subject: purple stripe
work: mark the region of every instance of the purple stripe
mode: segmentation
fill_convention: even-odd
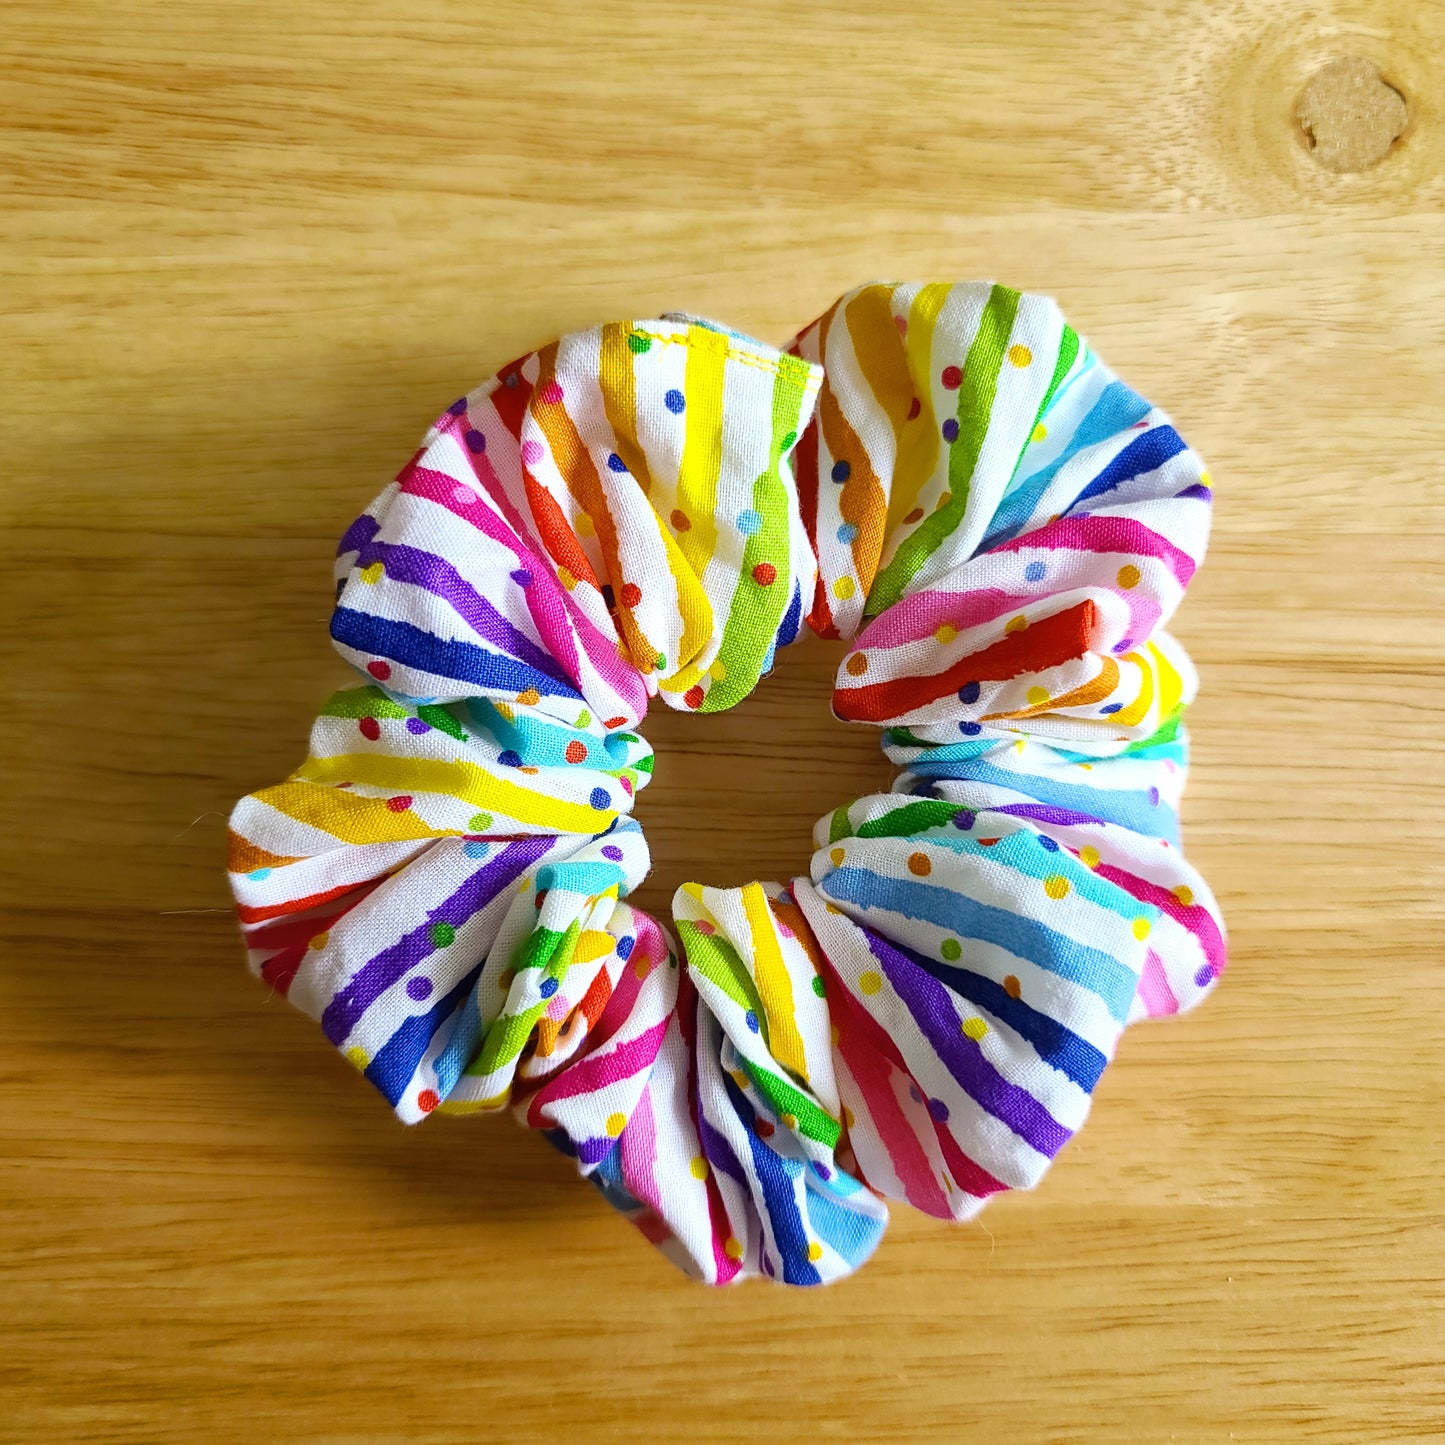
[[[372,1002],[436,949],[429,934],[435,922],[459,927],[499,895],[555,844],[555,835],[538,835],[510,842],[496,857],[475,872],[449,897],[427,913],[426,921],[365,963],[332,999],[322,1016],[323,1031],[334,1044],[340,1045]]]
[[[479,637],[560,682],[571,684],[572,679],[561,669],[551,654],[523,634],[465,579],[449,561],[439,555],[403,544],[373,541],[362,547],[354,565],[360,569],[375,561],[381,561],[389,578],[424,588],[449,603]]]
[[[959,1018],[948,989],[892,947],[870,929],[863,929],[871,949],[898,995],[902,998],[934,1051],[964,1092],[1042,1155],[1051,1159],[1070,1138],[1072,1133],[1051,1116],[1045,1107],[1028,1091],[1006,1080],[984,1057],[977,1043],[962,1033]]]
[[[336,555],[340,556],[352,551],[358,551],[374,537],[380,526],[379,521],[369,513],[363,513],[349,527],[338,544]]]
[[[1070,826],[1100,823],[1106,821],[1093,814],[1040,804],[1016,804],[1012,805],[990,805],[986,810],[1059,826]]]

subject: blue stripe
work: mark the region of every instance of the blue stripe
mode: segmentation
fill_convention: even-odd
[[[828,897],[862,907],[886,910],[936,925],[962,937],[990,943],[1097,994],[1117,1021],[1124,1021],[1138,988],[1138,975],[1109,953],[1078,942],[1030,918],[942,888],[886,877],[865,869],[847,866],[831,871],[818,887]]]
[[[1066,515],[1084,502],[1114,489],[1137,476],[1153,471],[1186,449],[1186,445],[1172,426],[1162,425],[1145,432],[1123,449],[1061,514]]]
[[[395,1108],[405,1092],[420,1062],[443,1021],[453,1012],[471,987],[480,971],[480,963],[425,1014],[406,1018],[372,1059],[364,1073]]]
[[[557,696],[583,701],[582,695],[568,684],[506,656],[460,640],[446,640],[406,622],[396,621],[338,606],[331,619],[331,637],[339,644],[449,679],[512,695],[534,688],[540,695]]]
[[[810,1168],[805,1177],[808,1205],[808,1219],[817,1235],[854,1268],[862,1264],[875,1250],[886,1228],[886,1218],[861,1213],[840,1202],[845,1193],[821,1181]],[[840,1169],[833,1178],[839,1184],[846,1180],[852,1187],[847,1194],[857,1194],[860,1185]]]

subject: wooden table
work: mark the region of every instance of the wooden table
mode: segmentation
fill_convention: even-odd
[[[11,1],[0,38],[0,427],[5,545],[6,781],[0,796],[5,948],[0,1000],[0,1436],[19,1441],[1388,1441],[1437,1440],[1445,1426],[1445,1022],[1442,955],[1445,302],[1445,9],[1437,1],[1033,4],[541,3]],[[954,1231],[900,1208],[875,1262],[828,1292],[706,1291],[676,1275],[539,1141],[503,1118],[402,1128],[306,1021],[245,974],[221,870],[228,805],[298,763],[311,713],[341,673],[325,633],[333,538],[407,455],[438,406],[515,354],[578,324],[681,307],[780,340],[857,280],[995,275],[1053,295],[1113,366],[1164,407],[1212,464],[1219,500],[1214,550],[1179,620],[1203,673],[1187,831],[1232,925],[1232,970],[1198,1015],[1130,1032],[1084,1132],[1036,1195],[1009,1197]],[[834,650],[811,644],[729,716],[653,718],[658,780],[639,805],[657,863],[642,901],[656,907],[684,877],[730,883],[803,871],[814,817],[886,778],[873,735],[827,717]],[[1405,98],[1409,125],[1378,166],[1334,171],[1295,121],[1295,98],[1328,60],[1367,57]],[[707,807],[683,810],[684,774]]]

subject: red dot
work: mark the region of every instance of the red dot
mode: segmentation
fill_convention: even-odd
[[[952,390],[957,390],[961,384],[962,372],[959,367],[951,365],[944,369],[942,375],[942,383],[945,389]]]
[[[634,608],[639,604],[642,598],[642,592],[639,586],[630,582],[623,585],[621,592],[621,601],[625,607]]]
[[[431,1089],[425,1089],[420,1092],[417,1098],[417,1105],[421,1112],[428,1114],[437,1108],[440,1102],[437,1092]]]
[[[387,662],[379,660],[374,660],[367,665],[367,672],[377,679],[383,681],[387,680],[391,675],[391,668]]]
[[[770,586],[775,582],[777,575],[776,567],[770,562],[763,562],[756,565],[752,570],[752,576],[755,582],[762,586]]]
[[[705,698],[705,694],[701,686],[695,685],[684,694],[684,700],[687,706],[695,710],[701,706]]]
[[[535,896],[534,905],[540,911],[547,893],[547,889],[540,889]]]
[[[764,1119],[759,1118],[755,1122],[755,1129],[760,1138],[766,1139],[772,1135],[775,1131],[773,1125]]]
[[[679,532],[688,532],[691,528],[691,523],[686,514],[679,509],[674,509],[671,513],[670,520],[674,529]]]
[[[626,717],[620,716],[607,719],[604,724],[609,730],[619,728],[625,725],[627,721]]]
[[[911,402],[908,417],[910,421],[915,419],[921,414],[921,403],[918,397],[914,397]]]
[[[978,840],[981,846],[994,846],[1001,840],[997,837],[991,838],[981,838]]]
[[[396,795],[386,800],[386,806],[391,810],[398,813],[406,811],[412,806],[413,800],[412,795]]]
[[[923,517],[923,512],[921,508],[914,508],[904,517],[904,524],[912,524],[918,522]]]
[[[578,740],[572,740],[567,745],[565,751],[566,760],[570,763],[577,764],[584,762],[587,756],[587,747]]]
[[[359,728],[363,736],[372,741],[378,740],[380,736],[380,727],[378,721],[371,717],[361,718]]]

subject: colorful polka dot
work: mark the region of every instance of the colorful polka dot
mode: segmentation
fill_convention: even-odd
[[[729,1236],[724,1245],[724,1252],[729,1260],[736,1262],[742,1260],[744,1253],[744,1247],[736,1237]]]
[[[540,462],[544,454],[544,449],[540,442],[533,439],[529,439],[522,443],[520,450],[521,461],[527,466],[532,466]]]
[[[1045,576],[1047,571],[1046,565],[1041,561],[1035,560],[1027,564],[1024,569],[1023,574],[1026,581],[1035,582],[1042,580]]]
[[[1010,998],[1017,999],[1021,996],[1021,987],[1019,979],[1015,975],[1009,974],[1003,980],[1003,987],[1005,992]]]
[[[1092,870],[1097,867],[1100,861],[1100,855],[1099,850],[1091,845],[1085,845],[1079,849],[1079,856],[1084,865]]]
[[[490,848],[487,843],[469,839],[463,846],[464,855],[473,860],[480,860],[486,858],[490,852]]]
[[[1186,907],[1192,906],[1194,902],[1194,895],[1191,888],[1186,885],[1179,885],[1173,889],[1173,894],[1177,903],[1181,906]]]
[[[1026,368],[1031,364],[1033,357],[1031,350],[1027,346],[1020,344],[1015,344],[1009,348],[1008,357],[1011,364],[1017,368]]]
[[[412,795],[396,795],[386,800],[386,805],[391,811],[399,813],[407,811],[412,807],[413,799]]]
[[[358,726],[362,735],[370,741],[379,740],[381,731],[379,722],[373,716],[360,719]]]
[[[562,386],[555,380],[551,380],[540,389],[538,393],[539,400],[545,404],[554,405],[564,401],[564,392]]]
[[[859,976],[858,985],[861,992],[866,995],[875,995],[882,989],[882,977],[878,972],[870,970],[864,972]]]
[[[1124,589],[1132,589],[1138,585],[1142,575],[1138,567],[1130,564],[1120,568],[1117,573],[1117,581],[1119,586]]]
[[[710,1171],[706,1159],[701,1156],[696,1156],[690,1162],[689,1169],[692,1177],[696,1180],[701,1181],[706,1180]]]
[[[1151,922],[1146,918],[1141,916],[1134,919],[1132,925],[1132,932],[1136,939],[1142,940],[1147,939],[1151,931]]]
[[[604,788],[599,786],[593,788],[589,796],[590,806],[595,810],[609,809],[611,802],[610,793]]]
[[[420,1091],[417,1097],[417,1109],[424,1114],[428,1114],[432,1112],[439,1106],[440,1100],[438,1093],[432,1089],[428,1088]]]
[[[948,962],[956,962],[961,956],[961,944],[959,940],[952,938],[944,939],[940,946],[940,956]]]
[[[947,443],[951,444],[957,440],[960,430],[958,421],[954,418],[948,418],[943,424],[941,429],[943,438]]]
[[[846,546],[850,546],[857,538],[859,534],[859,528],[854,524],[845,522],[838,527],[836,533],[837,541]]]
[[[849,656],[845,665],[845,669],[850,676],[858,677],[863,675],[868,670],[868,661],[866,655],[861,652],[855,652]]]
[[[1020,614],[1013,617],[1005,624],[1005,632],[1008,634],[1014,634],[1027,629],[1028,625],[1028,620],[1026,616]]]
[[[958,390],[961,384],[963,374],[961,368],[955,365],[951,365],[944,368],[941,375],[942,386],[947,390],[954,391]]]
[[[811,987],[816,996],[822,998],[826,996],[826,987],[824,979],[821,975],[815,974],[811,981]]]
[[[907,863],[909,871],[916,876],[923,877],[930,876],[932,869],[932,863],[928,854],[920,851],[912,853],[908,858]]]
[[[763,587],[770,587],[777,579],[777,568],[770,562],[762,562],[755,565],[752,570],[751,575],[754,582]]]
[[[684,701],[687,707],[693,710],[699,709],[705,700],[706,694],[701,686],[695,684],[684,692]]]
[[[934,636],[936,641],[941,645],[946,645],[952,642],[957,636],[957,629],[949,623],[942,623],[935,631]]]
[[[567,743],[564,754],[567,762],[574,765],[585,762],[588,755],[587,746],[580,741],[574,739]]]
[[[753,536],[762,529],[762,519],[759,513],[753,509],[746,509],[737,516],[736,525],[739,532],[746,536]]]
[[[829,856],[832,864],[835,868],[843,866],[846,855],[845,850],[840,847],[836,847],[831,850]]]
[[[1049,434],[1047,428],[1041,421],[1035,427],[1031,435],[1031,441],[1036,444],[1045,440]]]
[[[642,590],[635,582],[627,582],[622,587],[620,596],[623,605],[630,609],[634,609],[641,603],[643,596]],[[663,665],[660,661],[659,666]]]
[[[966,705],[972,705],[978,701],[981,691],[981,684],[976,681],[970,681],[961,686],[958,693],[959,700]]]
[[[830,475],[833,482],[840,484],[845,483],[851,475],[851,464],[845,459],[836,461],[831,469]]]
[[[846,601],[854,595],[856,588],[854,580],[848,576],[842,576],[834,583],[833,591],[836,598]]]
[[[609,1136],[615,1138],[622,1133],[626,1125],[626,1116],[620,1112],[613,1112],[608,1117],[605,1124],[606,1130]]]
[[[433,992],[433,985],[431,980],[418,974],[407,981],[406,994],[414,1001],[420,1002],[427,999]]]
[[[1039,707],[1048,703],[1051,699],[1051,695],[1047,689],[1040,686],[1032,686],[1027,691],[1026,697],[1030,707]]]
[[[1055,900],[1060,900],[1066,897],[1070,891],[1070,884],[1064,876],[1056,874],[1044,879],[1044,889],[1048,897]]]
[[[668,411],[676,415],[683,412],[686,404],[684,395],[679,389],[669,389],[664,396],[664,404]]]
[[[373,660],[367,664],[367,672],[375,678],[381,681],[387,681],[391,675],[391,668],[387,662],[380,660]]]
[[[437,948],[447,948],[455,941],[455,928],[451,924],[444,922],[436,922],[430,928],[429,935],[432,945]]]
[[[962,1021],[961,1030],[964,1035],[975,1042],[981,1041],[988,1034],[988,1026],[982,1018],[975,1016]]]

